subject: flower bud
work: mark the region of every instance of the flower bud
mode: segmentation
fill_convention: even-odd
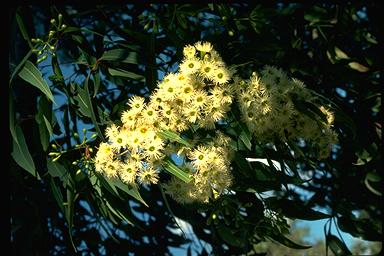
[[[61,29],[65,29],[67,27],[64,23],[61,27]]]
[[[50,22],[51,24],[55,24],[56,22],[56,20],[55,19],[51,19]]]

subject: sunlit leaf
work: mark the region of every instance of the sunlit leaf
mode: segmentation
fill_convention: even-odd
[[[191,181],[192,179],[189,174],[180,169],[179,167],[175,165],[171,159],[167,159],[163,161],[163,168],[171,174],[187,183]]]

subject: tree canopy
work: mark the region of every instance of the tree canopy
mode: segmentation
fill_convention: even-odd
[[[10,11],[9,98],[9,122],[12,161],[10,166],[11,188],[11,245],[13,254],[92,255],[173,255],[176,249],[185,248],[185,255],[265,255],[269,251],[261,249],[269,240],[300,251],[311,247],[295,236],[289,236],[291,220],[327,220],[324,230],[326,250],[336,255],[352,255],[339,232],[331,232],[332,227],[367,241],[382,241],[382,148],[381,71],[379,18],[376,14],[377,4],[372,1],[336,4],[324,1],[314,5],[282,2],[266,5],[253,3],[209,4],[163,4],[157,3],[84,6],[77,5],[19,6]]]

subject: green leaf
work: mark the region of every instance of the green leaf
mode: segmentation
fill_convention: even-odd
[[[311,248],[311,246],[303,245],[298,244],[289,239],[281,234],[277,234],[273,233],[269,235],[269,237],[278,242],[290,248],[297,249],[306,249]]]
[[[144,82],[145,80],[144,76],[128,71],[127,70],[119,69],[108,68],[109,73],[113,76],[116,76],[123,77]]]
[[[339,256],[352,255],[348,248],[340,239],[335,236],[331,234],[327,234],[326,237],[326,242],[332,251],[336,256]]]
[[[36,87],[44,93],[50,100],[56,104],[54,101],[54,98],[50,89],[48,85],[41,75],[40,71],[36,68],[34,64],[27,60],[24,67],[19,74],[20,77],[31,84],[32,85]]]
[[[50,183],[50,188],[51,186],[52,193],[58,205],[62,212],[62,213],[66,214],[65,213],[64,205],[63,196],[59,187],[57,186],[56,185],[52,177],[51,176]]]
[[[92,74],[93,75],[94,89],[93,97],[95,97],[99,89],[100,85],[100,74],[99,70],[95,70],[97,71]]]
[[[24,136],[22,131],[20,127],[16,126],[15,130],[18,143],[14,140],[13,141],[13,151],[11,154],[17,164],[21,167],[27,171],[39,180],[40,180],[40,177],[35,168],[34,162],[26,144]]]
[[[18,72],[21,68],[22,67],[23,67],[25,63],[32,54],[32,48],[20,62],[14,70],[10,78],[9,82],[9,86],[10,86],[12,82],[14,77]]]
[[[53,132],[51,124],[49,120],[47,119],[50,118],[51,120],[52,114],[52,104],[45,98],[47,97],[42,97],[39,99],[38,106],[38,112],[36,116],[35,117],[36,123],[37,121],[40,137],[40,141],[42,145],[44,151],[46,151],[48,148],[50,140],[50,136],[53,136]]]
[[[142,197],[141,196],[138,190],[138,188],[139,187],[126,184],[124,184],[121,180],[118,179],[111,181],[112,184],[122,190],[126,193],[130,195],[140,202],[144,204],[145,206],[149,207]]]
[[[113,208],[107,200],[106,203],[106,204],[110,212],[112,212],[117,217],[123,220],[132,225],[133,225],[132,221],[125,217],[124,214],[122,214],[119,210],[114,208],[114,206]]]
[[[286,216],[287,217],[294,219],[311,220],[317,220],[321,219],[330,218],[331,216],[327,214],[320,212],[314,210],[305,205],[298,201],[291,200],[283,198],[279,199],[275,197],[270,197],[265,200],[266,204],[272,209],[276,211],[277,211],[281,210]]]
[[[188,183],[193,180],[192,179],[188,173],[186,173],[177,166],[174,164],[172,160],[168,158],[164,161],[163,162],[163,166],[165,169],[167,171],[176,177],[182,180],[187,183]]]
[[[104,137],[101,131],[98,123],[96,117],[93,107],[92,102],[89,91],[89,85],[88,87],[89,78],[89,74],[84,82],[84,89],[83,89],[79,87],[78,90],[78,95],[74,97],[78,102],[79,110],[84,116],[89,117],[90,117],[95,128],[99,136],[104,141]]]
[[[137,64],[138,62],[138,55],[136,52],[132,52],[126,49],[124,49],[118,48],[120,49],[115,49],[109,50],[104,52],[100,59],[100,60],[105,61],[113,61],[127,63],[133,64]]]
[[[228,227],[221,223],[220,223],[217,228],[218,233],[221,238],[227,243],[233,246],[238,247],[243,247],[245,244],[244,236],[236,234],[236,233],[240,232],[238,231],[234,232],[234,230]]]
[[[14,114],[14,109],[13,96],[12,98],[10,93],[9,98],[9,126],[12,137],[15,142],[18,143],[17,134],[16,135],[15,124],[14,118],[15,112]]]
[[[67,174],[67,170],[60,164],[56,162],[52,162],[52,161],[47,159],[47,165],[48,173],[53,177],[57,177],[61,179]]]
[[[18,24],[20,31],[23,37],[28,43],[28,45],[31,47],[29,48],[33,48],[33,46],[28,35],[28,33],[26,29],[20,14],[19,10],[17,11],[16,12],[16,20]]]
[[[169,130],[168,130],[157,131],[157,135],[164,139],[168,139],[172,142],[176,141],[188,147],[192,147],[192,144],[190,143],[186,140],[180,137],[179,134]]]

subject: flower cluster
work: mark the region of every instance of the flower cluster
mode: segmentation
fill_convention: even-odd
[[[121,117],[122,127],[112,125],[106,129],[107,142],[100,144],[95,160],[96,171],[100,172],[110,178],[119,178],[124,182],[130,184],[137,182],[144,184],[156,184],[159,180],[159,173],[163,167],[162,160],[166,157],[171,158],[177,151],[178,157],[184,162],[178,167],[193,177],[193,181],[187,184],[180,180],[174,178],[164,185],[166,192],[179,202],[190,202],[195,201],[206,202],[212,197],[223,192],[231,183],[231,176],[229,170],[229,157],[230,151],[228,145],[229,138],[215,131],[216,136],[207,140],[205,144],[198,144],[188,147],[177,142],[167,140],[158,135],[160,131],[171,131],[179,134],[190,129],[206,129],[213,130],[217,121],[224,120],[232,102],[234,91],[233,86],[228,83],[233,72],[227,68],[219,55],[212,47],[210,43],[199,42],[194,45],[189,45],[184,48],[184,58],[180,65],[180,72],[167,74],[154,91],[147,103],[143,97],[134,96],[128,102],[129,110],[123,112]],[[205,137],[199,140],[204,141]]]
[[[282,70],[268,66],[263,69],[259,77],[255,72],[247,81],[233,76],[233,70],[228,69],[218,53],[213,49],[211,44],[206,42],[198,42],[193,45],[188,45],[183,48],[184,57],[177,72],[167,74],[147,100],[142,97],[134,96],[128,101],[129,109],[121,114],[121,126],[112,125],[106,129],[107,142],[100,143],[95,159],[95,169],[109,178],[118,178],[128,184],[155,184],[159,182],[161,170],[166,170],[175,175],[162,184],[167,194],[180,203],[206,202],[225,192],[230,186],[232,182],[230,167],[233,151],[231,139],[222,132],[216,130],[217,125],[225,126],[228,122],[227,113],[237,101],[241,114],[241,118],[257,142],[263,143],[273,143],[277,140],[297,143],[304,142],[310,146],[316,158],[324,158],[329,156],[331,145],[337,142],[336,134],[332,131],[333,115],[328,109],[316,103],[316,97],[298,80],[289,78]],[[170,160],[176,157],[177,167],[172,161],[172,168],[177,168],[178,175],[168,169]],[[193,178],[188,183],[178,176]],[[174,139],[164,136],[164,132],[178,138]],[[183,136],[190,134],[189,142]]]
[[[261,72],[260,77],[255,73],[247,80],[236,79],[236,95],[241,113],[242,119],[249,129],[253,134],[258,142],[272,142],[276,140],[285,141],[289,140],[301,145],[304,144],[313,148],[313,156],[322,159],[328,157],[331,150],[331,146],[337,142],[337,134],[331,129],[334,121],[333,113],[323,106],[317,107],[316,101],[317,99],[305,85],[299,80],[290,78],[282,70],[267,65]],[[325,117],[321,118],[321,113]],[[309,108],[311,105],[313,109]]]

